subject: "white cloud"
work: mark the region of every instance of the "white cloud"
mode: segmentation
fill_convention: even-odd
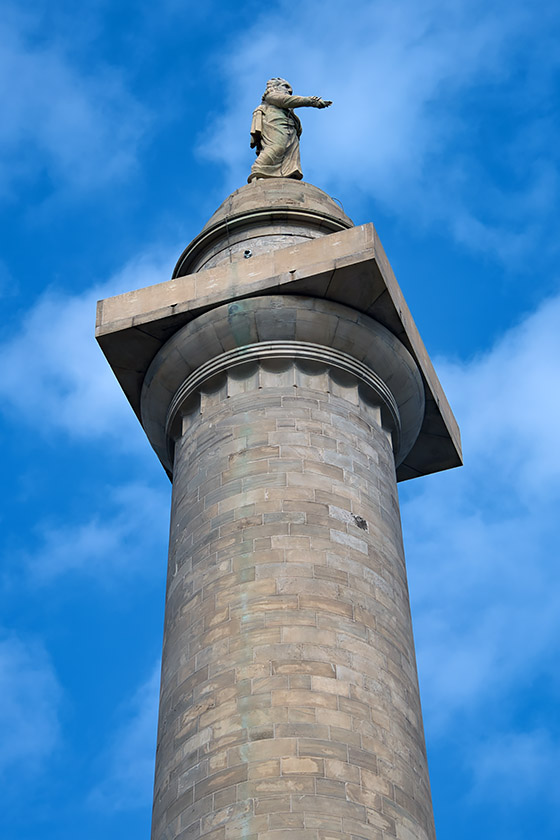
[[[425,712],[429,730],[442,733],[457,715],[474,717],[484,707],[490,717],[492,708],[504,722],[514,711],[516,694],[536,676],[550,680],[560,632],[560,592],[557,573],[557,513],[560,502],[560,453],[555,442],[560,421],[560,330],[560,296],[546,301],[540,309],[503,337],[488,353],[466,364],[437,364],[462,430],[465,466],[459,470],[422,479],[422,486],[403,488],[403,515]]]
[[[39,545],[23,560],[33,584],[45,584],[67,574],[80,574],[103,584],[110,583],[123,574],[132,574],[136,577],[153,570],[153,556],[165,556],[168,529],[169,501],[167,493],[141,484],[127,484],[106,491],[106,507],[97,511],[87,520],[76,523],[69,522],[56,526],[48,523],[38,527]]]
[[[494,805],[499,802],[501,808],[515,809],[536,795],[540,801],[552,801],[557,803],[560,798],[560,791],[557,784],[550,782],[557,778],[560,755],[560,741],[554,739],[548,731],[540,729],[527,732],[518,732],[495,736],[477,746],[472,754],[472,767],[475,783],[471,792],[471,797],[477,800],[492,800]]]
[[[465,418],[465,442],[470,450],[470,460],[479,464],[491,460],[529,505],[537,494],[539,501],[558,485],[560,474],[560,460],[555,443],[560,406],[558,363],[560,356],[560,297],[554,297],[542,304],[540,308],[504,336],[489,353],[467,365],[440,364],[442,378],[447,386],[459,414]]]
[[[46,653],[39,644],[22,640],[14,635],[3,635],[0,642],[0,774],[16,771],[33,772],[39,770],[58,745],[60,734],[58,713],[61,697],[61,691],[52,666]]]
[[[530,66],[532,43],[545,41],[552,22],[545,8],[539,17],[521,3],[491,4],[470,0],[452,4],[437,0],[419,3],[409,0],[353,3],[351,13],[337,2],[300,3],[296,13],[286,1],[263,12],[222,56],[221,64],[227,91],[225,112],[215,115],[200,142],[200,153],[227,166],[229,187],[235,188],[246,179],[253,155],[248,149],[249,115],[259,102],[267,77],[281,75],[289,79],[299,94],[319,94],[335,101],[330,111],[305,110],[302,156],[305,178],[343,197],[350,186],[383,203],[391,211],[413,218],[415,225],[426,221],[447,226],[458,241],[513,261],[540,236],[534,219],[550,211],[558,197],[556,152],[542,132],[534,131],[540,99],[552,94],[552,79],[545,74],[534,80],[529,69],[511,88],[518,66]],[[489,98],[489,114],[501,109],[501,131],[486,121],[482,107],[476,114],[468,112],[470,91],[483,90]],[[509,186],[502,186],[483,162],[487,150],[509,168]],[[548,63],[552,73],[557,59],[553,50]],[[481,142],[481,131],[489,138]]]
[[[137,691],[131,701],[125,704],[121,711],[124,722],[114,735],[103,756],[103,764],[107,769],[106,775],[90,793],[89,802],[92,807],[105,811],[130,810],[148,806],[152,800],[160,678],[160,663],[158,662],[150,677]]]
[[[108,282],[74,296],[48,289],[27,312],[17,333],[0,346],[3,363],[0,379],[0,395],[5,409],[33,426],[36,432],[49,432],[53,429],[62,430],[75,439],[103,438],[112,440],[124,449],[138,446],[141,439],[138,423],[94,338],[96,302],[100,298],[164,281],[169,275],[167,260],[158,251],[131,262]]]
[[[0,58],[0,102],[2,114],[0,125],[0,151],[3,161],[0,167],[0,196],[14,196],[17,181],[44,175],[68,188],[92,190],[126,174],[135,166],[138,147],[147,124],[147,116],[143,108],[126,89],[120,72],[111,67],[82,68],[66,54],[62,44],[34,32],[35,23],[31,15],[18,13],[8,5],[8,12],[0,26],[1,53]]]

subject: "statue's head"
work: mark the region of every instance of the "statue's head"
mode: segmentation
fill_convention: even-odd
[[[287,94],[292,95],[293,90],[290,84],[284,79],[280,77],[276,77],[268,80],[265,92],[262,99],[269,93],[275,91],[280,91]]]

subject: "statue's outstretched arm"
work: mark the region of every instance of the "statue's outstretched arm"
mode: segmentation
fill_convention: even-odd
[[[305,97],[273,92],[266,94],[266,101],[273,105],[283,108],[313,107],[320,108],[324,108],[331,105],[332,101],[323,99],[316,96]]]

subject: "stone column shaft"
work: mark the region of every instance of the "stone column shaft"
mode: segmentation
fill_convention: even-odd
[[[389,409],[390,398],[377,374],[353,355],[309,342],[276,340],[224,352],[201,367],[178,388],[167,415],[167,430],[176,429],[172,514],[152,839],[273,840],[375,840],[397,836],[397,822],[419,840],[434,837],[396,486],[394,441],[407,435]],[[343,345],[360,355],[359,348],[379,341],[378,327],[364,317],[358,325],[348,309],[285,298],[255,300],[221,314],[231,336],[259,321],[261,335],[316,336],[317,325],[335,324],[340,337],[351,324],[355,336]],[[187,359],[194,341],[200,348],[221,325],[220,310],[191,325],[167,352],[154,384],[176,349]]]

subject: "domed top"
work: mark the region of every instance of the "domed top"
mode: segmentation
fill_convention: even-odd
[[[297,212],[314,213],[338,221],[343,228],[353,227],[353,223],[345,214],[340,205],[326,193],[312,184],[289,178],[269,178],[255,180],[232,193],[219,207],[203,228],[203,232],[223,220],[258,211],[279,210],[291,210]]]
[[[353,222],[330,196],[320,189],[308,183],[288,178],[257,179],[232,193],[221,205],[182,254],[173,273],[173,278],[213,267],[223,262],[246,258],[337,231],[353,227]]]

